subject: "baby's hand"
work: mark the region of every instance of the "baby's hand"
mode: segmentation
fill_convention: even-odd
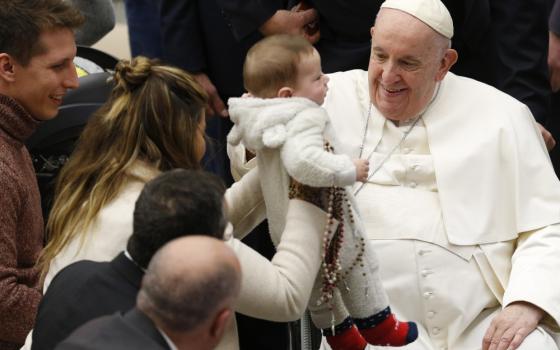
[[[245,98],[252,98],[253,96],[250,92],[246,92],[240,97]]]
[[[354,159],[353,162],[356,168],[356,181],[366,182],[368,177],[369,169],[369,162],[368,160],[360,159]]]

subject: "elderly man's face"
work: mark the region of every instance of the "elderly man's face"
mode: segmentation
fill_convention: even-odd
[[[399,10],[389,9],[381,9],[374,28],[372,28],[372,51],[368,70],[370,95],[371,101],[386,118],[397,121],[405,120],[417,116],[425,107],[431,99],[437,82],[442,80],[448,70],[457,58],[454,50],[446,50],[444,46],[446,41],[424,23],[412,16]]]

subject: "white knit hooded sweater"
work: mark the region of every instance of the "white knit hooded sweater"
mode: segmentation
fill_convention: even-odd
[[[236,145],[242,142],[246,148],[256,153],[260,176],[260,181],[267,210],[267,215],[272,241],[277,245],[284,227],[288,204],[289,176],[306,185],[319,187],[352,185],[355,181],[355,168],[350,158],[344,155],[336,155],[323,150],[325,139],[323,133],[329,120],[326,111],[314,102],[304,97],[262,99],[258,98],[233,98],[228,100],[230,117],[235,124],[227,138],[230,144]]]

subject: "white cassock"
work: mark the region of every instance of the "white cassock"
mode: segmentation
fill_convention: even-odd
[[[560,264],[560,185],[553,171],[539,132],[528,109],[512,98],[487,85],[448,73],[432,103],[408,136],[356,196],[363,221],[380,259],[382,280],[390,298],[392,308],[401,319],[417,321],[420,333],[419,340],[401,349],[442,349],[463,350],[480,349],[484,333],[503,305],[516,301],[529,301],[547,312],[544,324],[527,337],[521,349],[558,349],[553,337],[560,320],[560,280],[557,276]],[[324,106],[328,112],[339,143],[335,145],[335,151],[358,159],[364,134],[369,105],[367,71],[351,71],[330,75],[329,92]],[[367,158],[371,153],[370,168],[373,172],[410,127],[410,120],[397,127],[372,108],[361,158]]]

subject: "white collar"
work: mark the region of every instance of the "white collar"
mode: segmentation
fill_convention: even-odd
[[[178,350],[177,346],[173,343],[171,339],[166,335],[164,331],[159,328],[156,329],[160,332],[160,333],[168,345],[171,350]]]
[[[146,269],[141,266],[135,261],[127,250],[124,250],[124,254],[127,259],[128,259],[139,268],[144,272],[146,272]]]

